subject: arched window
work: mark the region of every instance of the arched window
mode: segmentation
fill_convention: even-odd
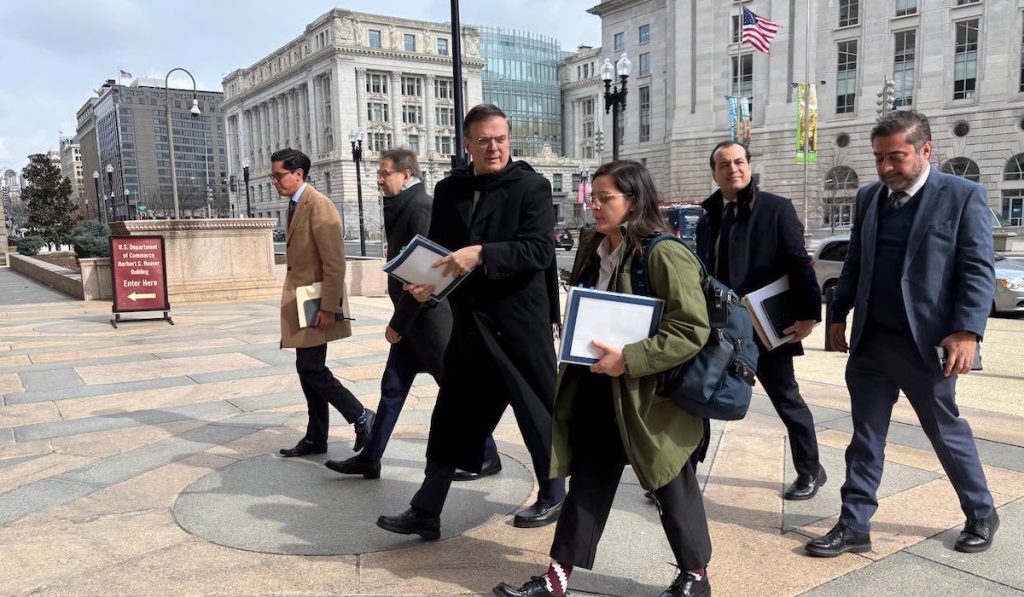
[[[976,163],[968,158],[962,157],[958,157],[948,160],[940,166],[940,171],[962,177],[973,182],[980,182],[980,171]]]
[[[822,199],[823,225],[833,228],[851,226],[856,192],[859,186],[859,180],[855,171],[847,166],[839,165],[828,170],[823,185],[824,193]]]
[[[1003,174],[1003,181],[1019,181],[1024,180],[1024,154],[1017,154],[1007,161],[1004,167]]]
[[[856,173],[852,168],[845,166],[837,166],[830,169],[827,174],[824,183],[824,190],[839,193],[845,191],[856,191],[859,185],[858,177]]]
[[[1001,190],[1001,214],[1004,224],[1014,226],[1024,225],[1024,154],[1017,154],[1007,161],[1003,170],[1003,180],[1012,183],[1008,185],[1004,184]]]

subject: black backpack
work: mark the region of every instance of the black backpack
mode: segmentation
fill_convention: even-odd
[[[705,345],[695,357],[657,375],[657,393],[669,398],[686,411],[704,418],[726,420],[738,420],[744,417],[750,405],[759,352],[753,338],[754,331],[749,313],[740,304],[739,298],[732,290],[708,274],[698,257],[701,268],[701,286],[706,301],[711,332]],[[694,252],[679,239],[669,234],[658,234],[647,239],[644,244],[642,256],[634,251],[631,267],[631,283],[634,294],[652,296],[648,266],[648,259],[656,244],[665,240],[675,241]]]

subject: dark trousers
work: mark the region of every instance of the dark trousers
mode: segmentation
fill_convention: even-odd
[[[549,556],[558,562],[588,569],[592,568],[601,536],[604,530],[627,459],[613,410],[610,377],[589,374],[575,397],[573,417],[570,427],[570,443],[572,455],[569,489],[556,528]],[[681,570],[694,570],[704,567],[710,560],[712,548],[701,492],[691,462],[687,462],[677,476],[664,486],[652,491],[658,503],[661,522],[672,551]]]
[[[820,468],[818,447],[812,414],[801,395],[796,381],[792,355],[774,352],[762,351],[759,356],[757,371],[757,378],[766,392],[787,430],[795,469],[798,474],[806,478],[814,478]]]
[[[866,333],[849,359],[845,378],[850,391],[853,437],[846,451],[847,476],[841,491],[843,507],[839,520],[858,532],[869,532],[871,518],[877,508],[876,494],[883,471],[885,444],[893,407],[901,389],[906,395],[959,498],[962,510],[970,518],[985,518],[993,513],[993,503],[969,424],[960,417],[955,400],[956,376],[944,377],[939,369],[926,364],[909,334],[895,334],[875,330]]]
[[[322,445],[327,444],[329,421],[329,405],[333,405],[349,423],[356,423],[364,412],[364,408],[354,395],[339,382],[325,365],[327,345],[323,344],[315,347],[296,349],[296,368],[307,403],[308,421],[305,439],[315,444]]]
[[[377,409],[370,441],[360,454],[363,458],[376,461],[381,459],[416,376],[420,372],[429,373],[439,385],[443,368],[441,355],[421,355],[408,341],[403,341],[392,345],[381,381],[381,396]],[[484,460],[492,458],[498,453],[492,436],[488,436],[484,449]]]
[[[456,468],[451,466],[445,465],[435,460],[428,459],[425,469],[425,477],[423,483],[414,495],[410,503],[413,507],[435,516],[441,515]],[[539,478],[538,501],[550,504],[562,502],[565,498],[565,483],[564,478],[551,479]]]

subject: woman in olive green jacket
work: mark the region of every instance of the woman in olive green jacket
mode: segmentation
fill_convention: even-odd
[[[656,500],[665,532],[680,569],[678,577],[662,596],[711,594],[705,568],[712,552],[702,500],[691,459],[704,440],[704,422],[655,392],[655,375],[695,356],[707,340],[709,333],[706,305],[700,286],[701,269],[695,256],[677,242],[659,242],[648,259],[652,292],[666,302],[656,336],[618,349],[595,341],[602,358],[590,367],[563,364],[560,368],[553,426],[552,475],[570,475],[569,492],[563,505],[550,554],[553,561],[547,573],[517,587],[502,583],[493,590],[499,596],[562,596],[573,567],[591,568],[624,466],[630,464],[642,484]],[[631,293],[630,266],[634,252],[640,251],[646,238],[669,230],[657,207],[656,189],[646,169],[635,161],[619,161],[602,165],[594,174],[591,199],[596,233],[581,241],[570,283],[621,293]]]

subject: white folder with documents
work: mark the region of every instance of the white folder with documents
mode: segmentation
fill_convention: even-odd
[[[431,297],[437,300],[443,300],[466,276],[443,275],[444,267],[433,267],[434,263],[440,258],[450,254],[449,250],[420,235],[416,235],[402,251],[393,259],[384,265],[383,271],[404,283],[427,285],[435,286],[435,290]]]
[[[571,288],[568,295],[560,347],[558,355],[561,362],[591,366],[599,360],[601,352],[592,345],[595,340],[617,348],[643,340],[656,335],[664,307],[664,302],[657,298],[579,288]]]

